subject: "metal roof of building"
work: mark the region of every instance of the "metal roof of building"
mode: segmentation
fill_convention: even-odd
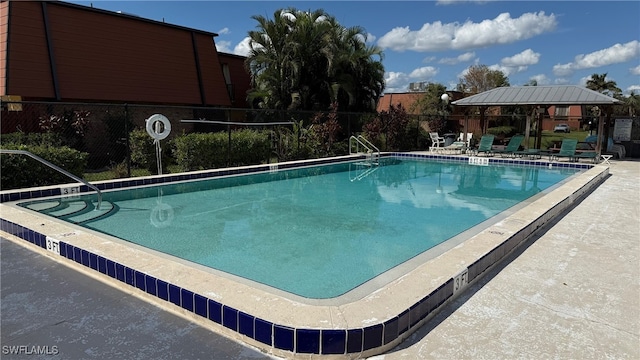
[[[610,105],[621,102],[619,100],[581,86],[571,85],[564,85],[560,86],[534,86],[502,87],[496,88],[452,102],[453,105],[462,106],[496,106],[519,105]]]

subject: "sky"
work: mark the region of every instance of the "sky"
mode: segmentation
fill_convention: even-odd
[[[292,8],[303,11],[321,9],[337,19],[343,27],[360,26],[367,32],[367,43],[381,48],[384,56],[382,62],[385,69],[385,93],[409,92],[409,83],[428,82],[443,84],[448,90],[453,90],[471,65],[484,65],[503,72],[508,77],[511,87],[525,85],[534,80],[540,85],[585,85],[592,74],[607,74],[607,80],[615,81],[624,94],[640,93],[640,1],[508,1],[494,0],[472,1],[465,0],[401,1],[148,1],[67,1],[110,11],[120,11],[145,18],[219,34],[214,39],[218,51],[246,56],[249,51],[247,32],[257,29],[257,21],[251,16],[260,15],[273,20],[276,10]]]

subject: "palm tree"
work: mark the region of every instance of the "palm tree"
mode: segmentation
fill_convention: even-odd
[[[618,88],[616,82],[606,79],[607,73],[602,74],[593,74],[589,80],[587,80],[586,85],[587,88],[607,95],[612,96],[619,94],[622,92],[620,88]]]
[[[290,8],[276,11],[272,21],[261,16],[252,17],[258,21],[258,30],[249,32],[251,43],[251,50],[246,62],[247,67],[252,76],[254,89],[249,95],[249,99],[259,101],[261,107],[278,109],[325,110],[335,100],[339,101],[342,109],[348,109],[353,111],[374,110],[376,101],[384,89],[384,70],[380,61],[375,61],[374,57],[382,57],[381,49],[374,47],[367,47],[364,42],[365,32],[361,27],[345,28],[338,23],[335,18],[320,10],[305,12]]]
[[[635,117],[639,112],[640,114],[640,95],[634,93],[634,91],[631,91],[630,95],[626,98],[624,100],[624,106],[627,107],[628,111],[628,115],[631,117]]]

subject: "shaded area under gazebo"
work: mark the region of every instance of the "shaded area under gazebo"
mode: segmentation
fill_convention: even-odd
[[[452,105],[466,107],[477,106],[480,111],[480,119],[482,126],[482,134],[486,133],[485,111],[490,107],[497,106],[523,106],[527,108],[526,126],[524,143],[529,145],[531,118],[535,108],[536,119],[538,123],[536,135],[535,147],[540,148],[542,140],[542,123],[546,110],[551,106],[586,105],[597,106],[603,109],[598,120],[597,142],[596,149],[598,156],[607,148],[605,142],[608,137],[608,128],[604,124],[610,124],[613,105],[621,102],[616,99],[581,86],[571,85],[561,85],[559,86],[534,86],[502,87],[496,88],[452,102]],[[468,125],[467,120],[465,120],[464,128],[465,142]]]

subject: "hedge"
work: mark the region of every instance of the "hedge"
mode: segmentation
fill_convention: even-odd
[[[25,155],[11,154],[2,154],[2,160],[0,164],[0,186],[3,190],[60,184],[74,182],[75,180]],[[82,178],[87,164],[88,154],[65,146],[56,147],[47,145],[24,145],[12,143],[5,143],[5,139],[3,135],[3,141],[2,148],[13,150],[25,150],[66,170],[76,176]]]

